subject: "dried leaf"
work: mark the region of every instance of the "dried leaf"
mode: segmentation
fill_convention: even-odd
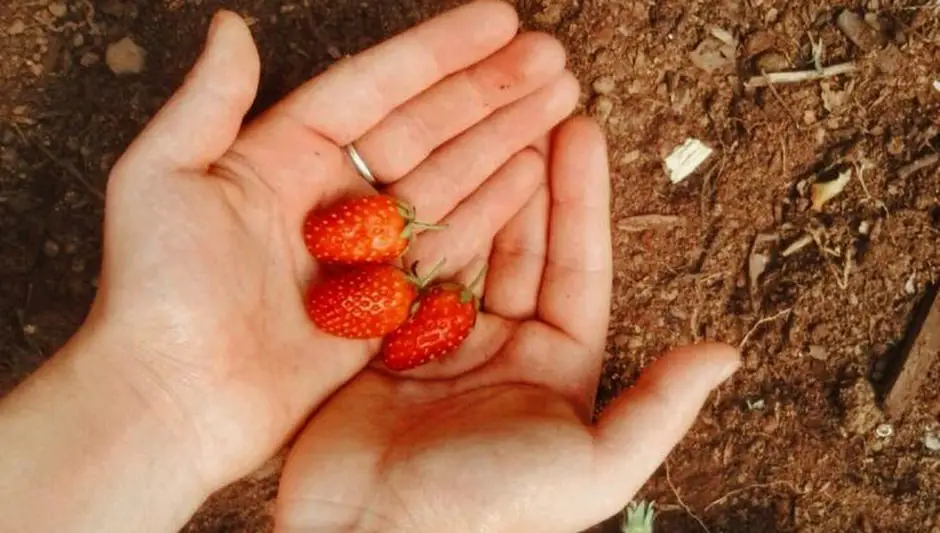
[[[852,177],[852,172],[850,169],[840,173],[837,179],[828,182],[816,183],[812,185],[811,192],[811,197],[813,209],[820,212],[825,204],[840,194],[850,182]]]

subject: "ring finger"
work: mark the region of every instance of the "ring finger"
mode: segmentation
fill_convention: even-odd
[[[440,146],[484,120],[498,110],[532,93],[558,76],[565,67],[565,51],[558,41],[547,35],[539,33],[527,33],[519,36],[503,49],[476,65],[447,78],[397,109],[355,143],[355,147],[378,181],[391,184],[408,174]]]

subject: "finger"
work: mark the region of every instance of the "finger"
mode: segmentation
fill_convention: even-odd
[[[571,120],[561,127],[554,138],[550,183],[551,207],[547,259],[537,311],[541,319],[565,332],[601,356],[608,326],[612,275],[609,196],[610,192],[608,163],[604,136],[599,127],[589,119],[581,117]]]
[[[492,251],[484,305],[487,311],[511,320],[525,320],[534,316],[537,308],[540,286],[545,263],[550,201],[547,187],[543,185],[537,190],[524,207],[495,237]]]
[[[491,115],[495,111],[533,92],[559,75],[565,66],[565,50],[557,40],[545,34],[531,33],[519,36],[505,48],[478,64],[448,78],[393,112],[376,127],[354,144],[378,179],[387,183],[394,182],[409,173],[437,147]]]
[[[406,32],[380,45],[339,64],[300,88],[279,106],[279,111],[340,145],[349,144],[376,125],[392,111],[444,78],[489,56],[511,41],[518,29],[518,17],[511,6],[501,1],[482,0],[457,8]]]
[[[203,170],[225,153],[237,136],[243,121],[256,96],[260,72],[260,60],[249,29],[241,18],[232,12],[221,11],[213,18],[204,51],[182,86],[159,112],[129,149],[123,160],[124,164],[164,174],[173,170]]]
[[[471,260],[485,253],[497,233],[523,206],[545,180],[545,162],[535,150],[524,150],[515,156],[477,191],[442,221],[444,228],[436,231],[425,231],[418,236],[412,249],[406,256],[406,264],[417,262],[426,266],[435,264],[442,259],[447,259],[440,273],[445,279],[467,267]]]
[[[418,215],[423,221],[434,222],[440,221],[514,155],[525,148],[540,135],[551,129],[571,113],[577,103],[579,92],[578,81],[567,71],[550,84],[496,113],[488,119],[442,147],[423,163],[410,175],[391,186],[389,190],[393,195],[415,206]]]
[[[712,390],[730,377],[741,362],[736,350],[726,345],[707,344],[678,349],[655,363],[642,375],[636,386],[622,395],[602,414],[595,430],[595,462],[593,486],[598,487],[598,502],[608,514],[613,514],[626,501],[630,501],[635,493],[655,471],[691,427]]]

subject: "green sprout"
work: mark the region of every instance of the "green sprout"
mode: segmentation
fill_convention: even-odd
[[[624,512],[624,518],[621,527],[622,533],[653,533],[653,523],[655,518],[654,503],[652,502],[640,501],[639,503],[633,502],[628,505]]]

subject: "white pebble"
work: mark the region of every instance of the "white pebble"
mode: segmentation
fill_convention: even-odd
[[[146,51],[128,37],[108,46],[106,53],[106,62],[109,68],[117,75],[134,74],[139,73],[143,70],[146,56]]]

